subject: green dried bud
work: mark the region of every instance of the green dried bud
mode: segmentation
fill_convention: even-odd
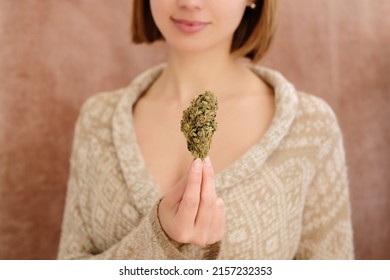
[[[205,159],[209,153],[212,137],[217,128],[216,116],[216,112],[218,108],[218,104],[216,96],[210,91],[206,91],[205,93],[200,95],[191,101],[191,105],[183,112],[183,117],[181,121],[181,129],[187,141],[187,147],[194,157],[197,158]]]

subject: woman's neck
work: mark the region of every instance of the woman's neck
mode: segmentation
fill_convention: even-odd
[[[196,96],[202,93],[206,90],[214,91],[218,97],[223,94],[228,90],[228,84],[234,80],[239,80],[241,75],[244,75],[245,71],[244,66],[228,54],[218,53],[210,53],[182,54],[175,52],[170,52],[168,58],[167,65],[155,86],[159,88],[159,97],[168,98],[174,100],[180,104],[187,104]]]

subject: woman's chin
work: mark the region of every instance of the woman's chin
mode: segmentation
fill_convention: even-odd
[[[196,53],[201,52],[206,50],[207,48],[194,44],[188,43],[184,43],[180,44],[172,44],[170,45],[170,49],[176,52],[181,53]]]

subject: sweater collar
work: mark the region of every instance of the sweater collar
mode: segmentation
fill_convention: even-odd
[[[133,123],[133,117],[132,110],[133,106],[142,93],[154,82],[161,73],[165,65],[158,65],[144,72],[134,79],[132,83],[127,87],[122,89],[122,95],[117,105],[113,118],[113,140],[124,178],[134,198],[135,205],[138,205],[141,212],[145,211],[150,208],[161,195],[158,187],[147,168],[146,164],[138,144]],[[268,129],[261,139],[232,164],[225,169],[215,175],[217,193],[225,189],[236,185],[254,172],[260,169],[263,164],[276,149],[287,134],[297,114],[298,102],[297,93],[293,85],[289,82],[278,72],[264,67],[256,66],[248,66],[251,70],[266,82],[274,89],[275,95],[275,114]]]

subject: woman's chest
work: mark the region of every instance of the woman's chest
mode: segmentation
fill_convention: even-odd
[[[150,173],[163,192],[168,188],[174,185],[180,178],[186,174],[193,159],[192,155],[187,149],[186,139],[180,130],[180,122],[182,115],[182,111],[180,110],[162,113],[145,108],[140,108],[134,116],[134,123],[137,140],[142,155]],[[215,173],[219,173],[240,158],[249,148],[258,143],[270,124],[274,111],[263,108],[261,102],[253,102],[253,104],[248,104],[240,106],[227,106],[219,109],[217,116],[218,127],[212,139],[209,155],[213,164]]]

